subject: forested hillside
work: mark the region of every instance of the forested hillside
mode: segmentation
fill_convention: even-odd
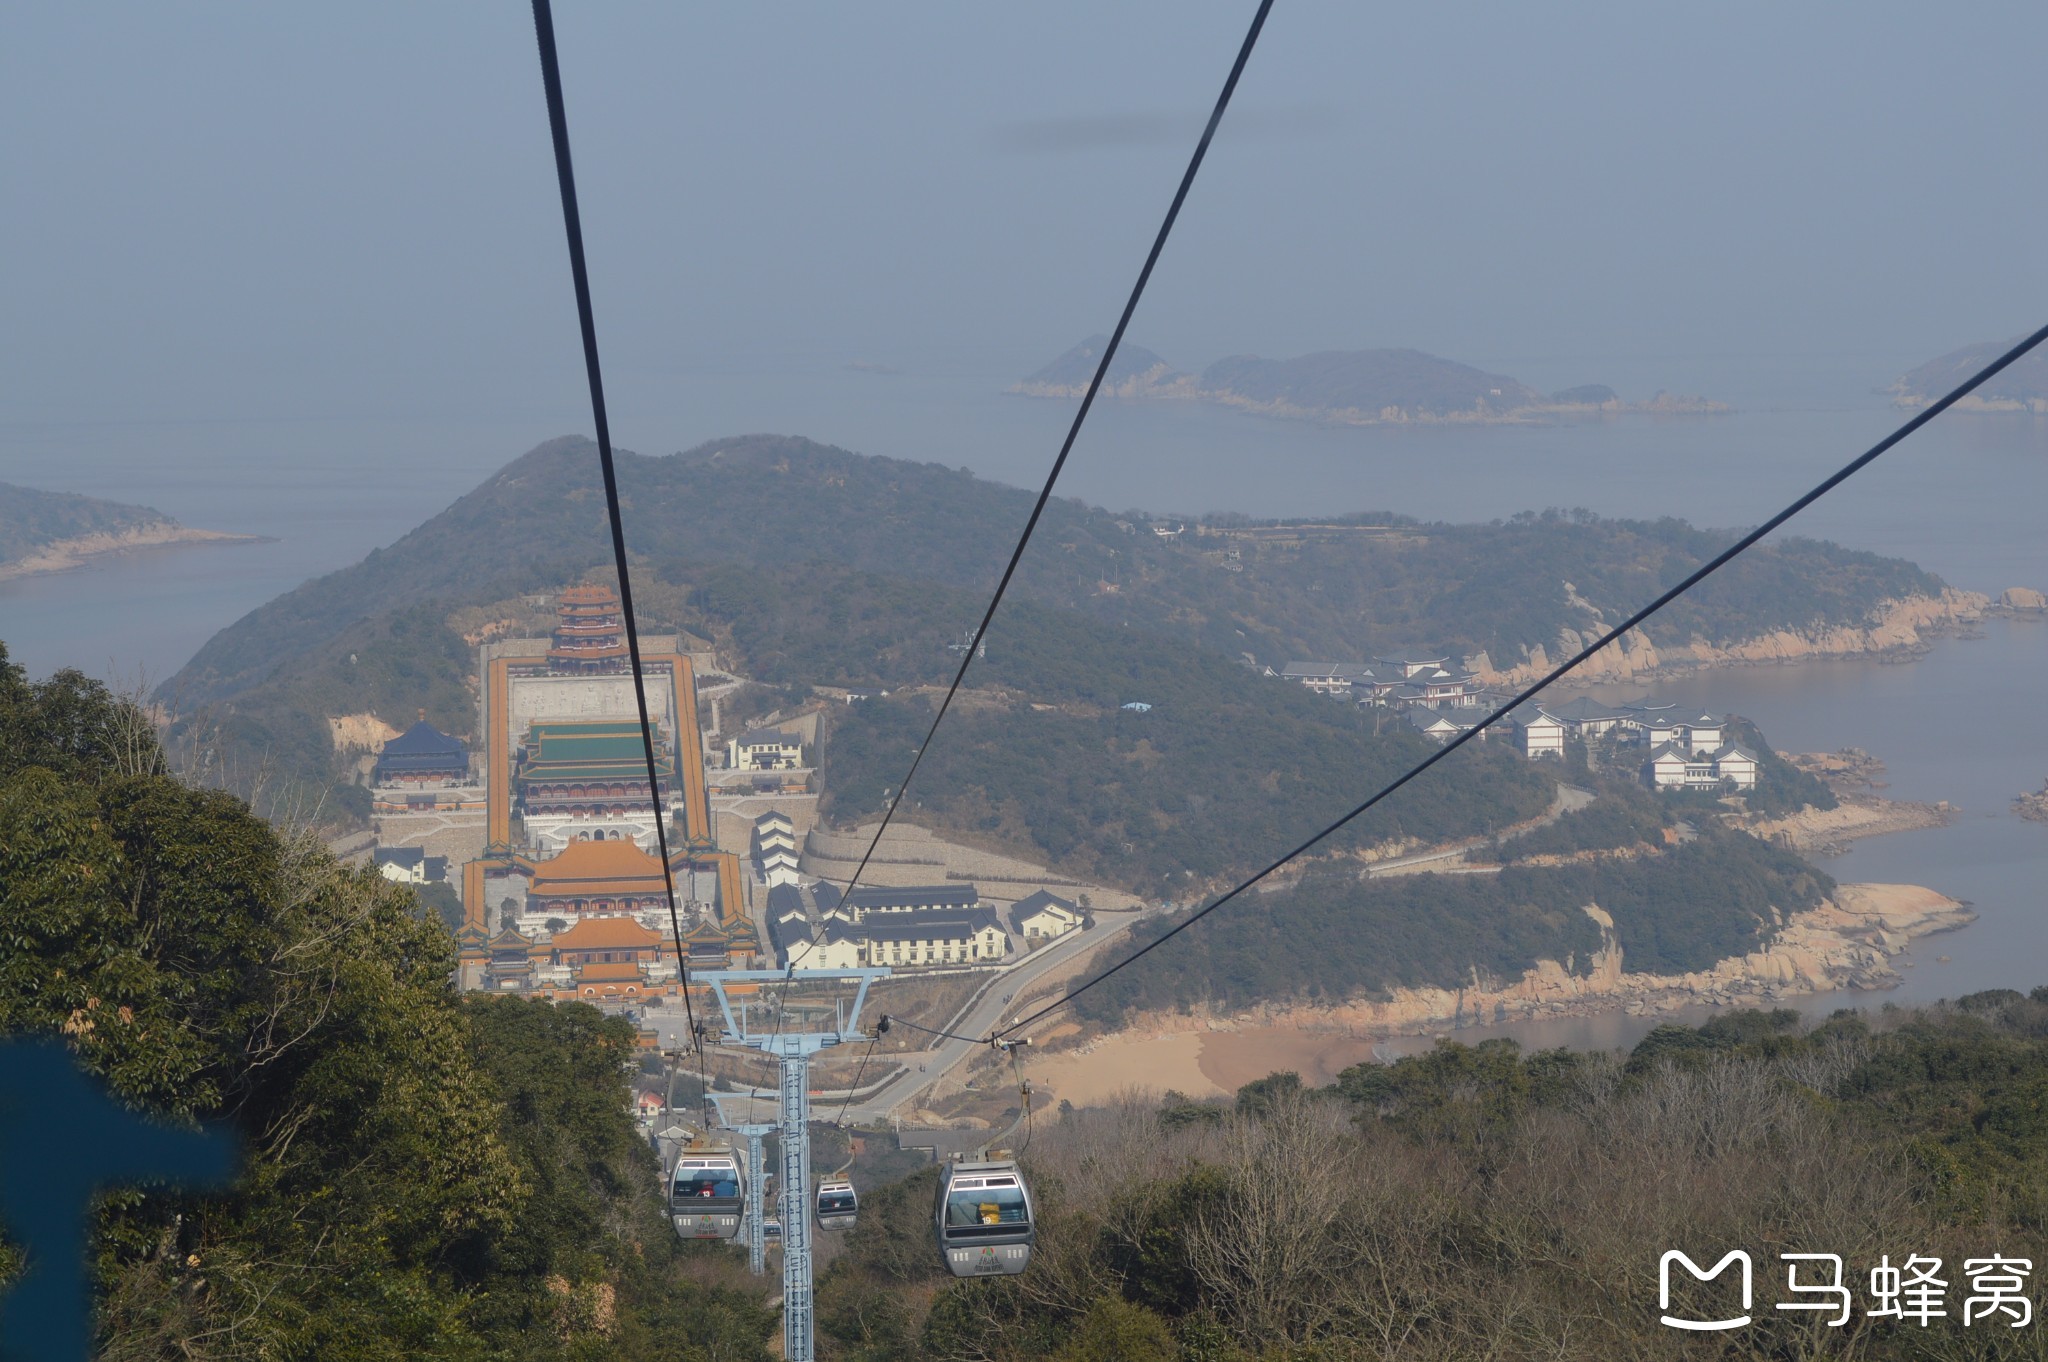
[[[1460,656],[1484,650],[1500,665],[1640,603],[1698,564],[1727,538],[1671,520],[1645,524],[1547,512],[1492,525],[1424,525],[1389,514],[1338,519],[1307,535],[1225,538],[1235,522],[1169,542],[1144,531],[1143,518],[1055,501],[1017,579],[1017,599],[1068,612],[1074,627],[1129,631],[1133,654],[1175,638],[1220,658],[1359,657],[1416,646]],[[716,633],[734,649],[733,665],[786,683],[898,686],[937,679],[954,657],[943,648],[969,628],[1031,501],[1028,493],[945,468],[863,456],[801,440],[756,435],[662,459],[619,455],[629,543],[668,585],[640,592],[645,625]],[[368,711],[407,718],[419,707],[450,731],[467,732],[470,649],[447,620],[457,611],[558,588],[609,562],[593,447],[569,438],[537,448],[389,548],[282,596],[218,634],[159,694],[184,717],[181,741],[209,740],[243,789],[258,777],[347,811],[324,726],[327,715]],[[1652,639],[1735,642],[1769,630],[1865,623],[1883,601],[1940,591],[1940,581],[1904,562],[1797,539],[1757,549],[1649,628]],[[1021,656],[1015,610],[997,620],[990,656]],[[1130,664],[1090,645],[1110,670],[1067,680],[1106,692]]]
[[[73,672],[32,685],[0,654],[0,1033],[65,1038],[80,1062],[125,1102],[170,1124],[226,1127],[241,1144],[243,1177],[228,1195],[119,1192],[104,1199],[92,1241],[102,1358],[453,1359],[761,1359],[775,1320],[728,1251],[684,1252],[665,1223],[655,1160],[626,1115],[622,1069],[635,1055],[632,1025],[581,1006],[454,996],[452,938],[404,887],[337,863],[310,838],[281,836],[236,799],[170,779],[146,717]],[[18,1252],[0,1243],[0,1285],[22,1267]]]
[[[1054,502],[1019,579],[1023,594],[1110,622],[1183,633],[1229,654],[1355,656],[1413,645],[1510,656],[1588,624],[1587,604],[1611,616],[1641,603],[1725,545],[1730,536],[1677,522],[1606,521],[1583,513],[1530,514],[1493,525],[1424,525],[1391,513],[1366,513],[1333,522],[1392,526],[1403,533],[1311,537],[1307,542],[1239,547],[1239,572],[1222,566],[1225,544],[1188,536],[1173,542],[1119,528],[1131,520],[1073,502]],[[895,578],[986,589],[1030,507],[1030,494],[941,467],[862,456],[803,440],[761,436],[715,444],[663,459],[619,455],[630,548],[652,560],[765,567],[828,563]],[[259,683],[287,660],[331,642],[356,619],[428,600],[448,608],[552,588],[610,560],[593,449],[586,440],[565,439],[536,449],[387,549],[278,598],[216,636],[169,685],[194,700],[228,697]],[[1757,549],[1647,630],[1653,639],[1735,641],[1777,628],[1862,623],[1883,600],[1939,591],[1940,580],[1901,561],[1797,539]]]
[[[1050,861],[1074,873],[1151,895],[1178,898],[1205,891],[1219,877],[1242,875],[1310,833],[1432,750],[1409,726],[1253,673],[1181,643],[1089,628],[1026,605],[991,649],[983,686],[1029,677],[1014,700],[957,705],[923,763],[906,809],[912,821]],[[1503,743],[1471,745],[1333,838],[1328,850],[1341,852],[1405,837],[1437,839],[1480,834],[1540,815],[1551,802],[1556,773],[1531,764]],[[878,815],[930,724],[934,700],[922,697],[867,700],[835,713],[825,750],[825,812],[842,825]],[[1145,713],[1122,710],[1127,699],[1152,705]]]
[[[1552,866],[1507,865],[1497,874],[1418,874],[1366,879],[1342,863],[1314,866],[1293,885],[1223,909],[1161,951],[1141,959],[1076,1000],[1083,1014],[1114,1025],[1129,1011],[1172,1010],[1208,1001],[1224,1012],[1263,1003],[1337,1003],[1402,987],[1461,987],[1479,977],[1510,982],[1542,957],[1587,972],[1602,935],[1584,908],[1595,904],[1610,916],[1629,971],[1684,974],[1755,949],[1788,915],[1814,906],[1835,887],[1832,879],[1793,854],[1709,821],[1694,839],[1655,854]],[[1177,916],[1149,920],[1133,930],[1138,945],[1163,935],[1180,921]]]
[[[1423,1056],[1350,1069],[1330,1088],[1309,1091],[1289,1072],[1246,1085],[1231,1103],[1135,1096],[1119,1106],[1042,1121],[1025,1159],[1038,1195],[1038,1245],[1028,1276],[955,1283],[929,1253],[930,1174],[863,1198],[861,1223],[818,1288],[823,1358],[836,1362],[987,1358],[1013,1362],[1412,1362],[1752,1358],[1995,1359],[2039,1356],[2033,1266],[2048,1257],[2041,1187],[2048,1184],[2048,990],[1985,993],[1925,1012],[1843,1013],[1809,1030],[1794,1012],[1731,1012],[1698,1029],[1661,1025],[1627,1056],[1442,1043]],[[1754,1261],[1752,1321],[1731,1333],[1674,1330],[1660,1318],[1727,1319],[1730,1296],[1694,1294],[1676,1270],[1672,1297],[1659,1299],[1659,1260],[1674,1248],[1707,1266],[1738,1248]],[[1917,1255],[1940,1261],[1934,1316],[1885,1316],[1872,1292],[1872,1269]],[[1784,1254],[1838,1254],[1850,1310],[1788,1311]],[[1993,1255],[2021,1261],[2021,1305],[1987,1310],[1981,1281]]]

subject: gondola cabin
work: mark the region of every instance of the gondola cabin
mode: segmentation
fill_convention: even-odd
[[[686,1146],[678,1156],[670,1177],[669,1206],[672,1222],[680,1239],[735,1238],[739,1233],[744,1202],[744,1172],[736,1152],[725,1146]]]
[[[816,1201],[816,1222],[821,1230],[851,1229],[856,1222],[858,1200],[853,1184],[846,1178],[826,1178],[819,1184]]]
[[[1027,1183],[1015,1160],[946,1163],[941,1169],[935,1212],[937,1246],[955,1278],[1018,1274],[1026,1271],[1035,1239],[1035,1220]]]

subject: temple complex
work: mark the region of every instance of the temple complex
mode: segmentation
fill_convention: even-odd
[[[457,934],[464,987],[620,1004],[676,990],[680,956],[706,968],[748,963],[760,949],[736,855],[714,849],[692,664],[673,637],[643,637],[642,697],[635,696],[618,596],[606,586],[567,587],[556,600],[557,623],[549,638],[488,641],[480,649],[488,827],[484,855],[463,867],[464,928]],[[655,740],[656,787],[650,792],[639,711],[643,699]],[[658,856],[657,819],[665,821],[670,857],[666,872]]]

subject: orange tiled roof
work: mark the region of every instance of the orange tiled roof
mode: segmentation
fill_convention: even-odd
[[[659,859],[639,849],[631,840],[573,841],[554,858],[536,863],[530,895],[583,896],[600,893],[666,893],[666,885]]]
[[[632,962],[604,962],[584,965],[576,974],[578,983],[621,982],[641,982],[640,966]]]
[[[552,938],[551,946],[558,950],[591,950],[656,947],[663,942],[662,935],[626,917],[585,918]]]
[[[616,593],[609,587],[594,584],[573,586],[565,589],[558,598],[559,603],[580,605],[601,604],[619,605],[619,599]]]

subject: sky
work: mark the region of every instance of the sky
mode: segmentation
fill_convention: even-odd
[[[1955,346],[2030,329],[2048,293],[2047,187],[2033,102],[2048,16],[2040,5],[1383,6],[1280,0],[1131,335],[1186,368],[1229,354],[1404,345],[1505,369],[1541,387],[1591,380],[1700,390],[1731,355],[1750,365],[1824,354],[1883,375]],[[531,24],[523,5],[32,6],[14,15],[0,58],[0,178],[11,210],[0,217],[0,428],[87,422],[489,421],[549,434],[588,426]],[[600,327],[621,442],[666,451],[744,426],[780,430],[771,400],[692,403],[707,378],[842,373],[847,364],[1020,376],[1113,320],[1250,16],[1251,4],[733,6],[563,5],[557,20]]]

